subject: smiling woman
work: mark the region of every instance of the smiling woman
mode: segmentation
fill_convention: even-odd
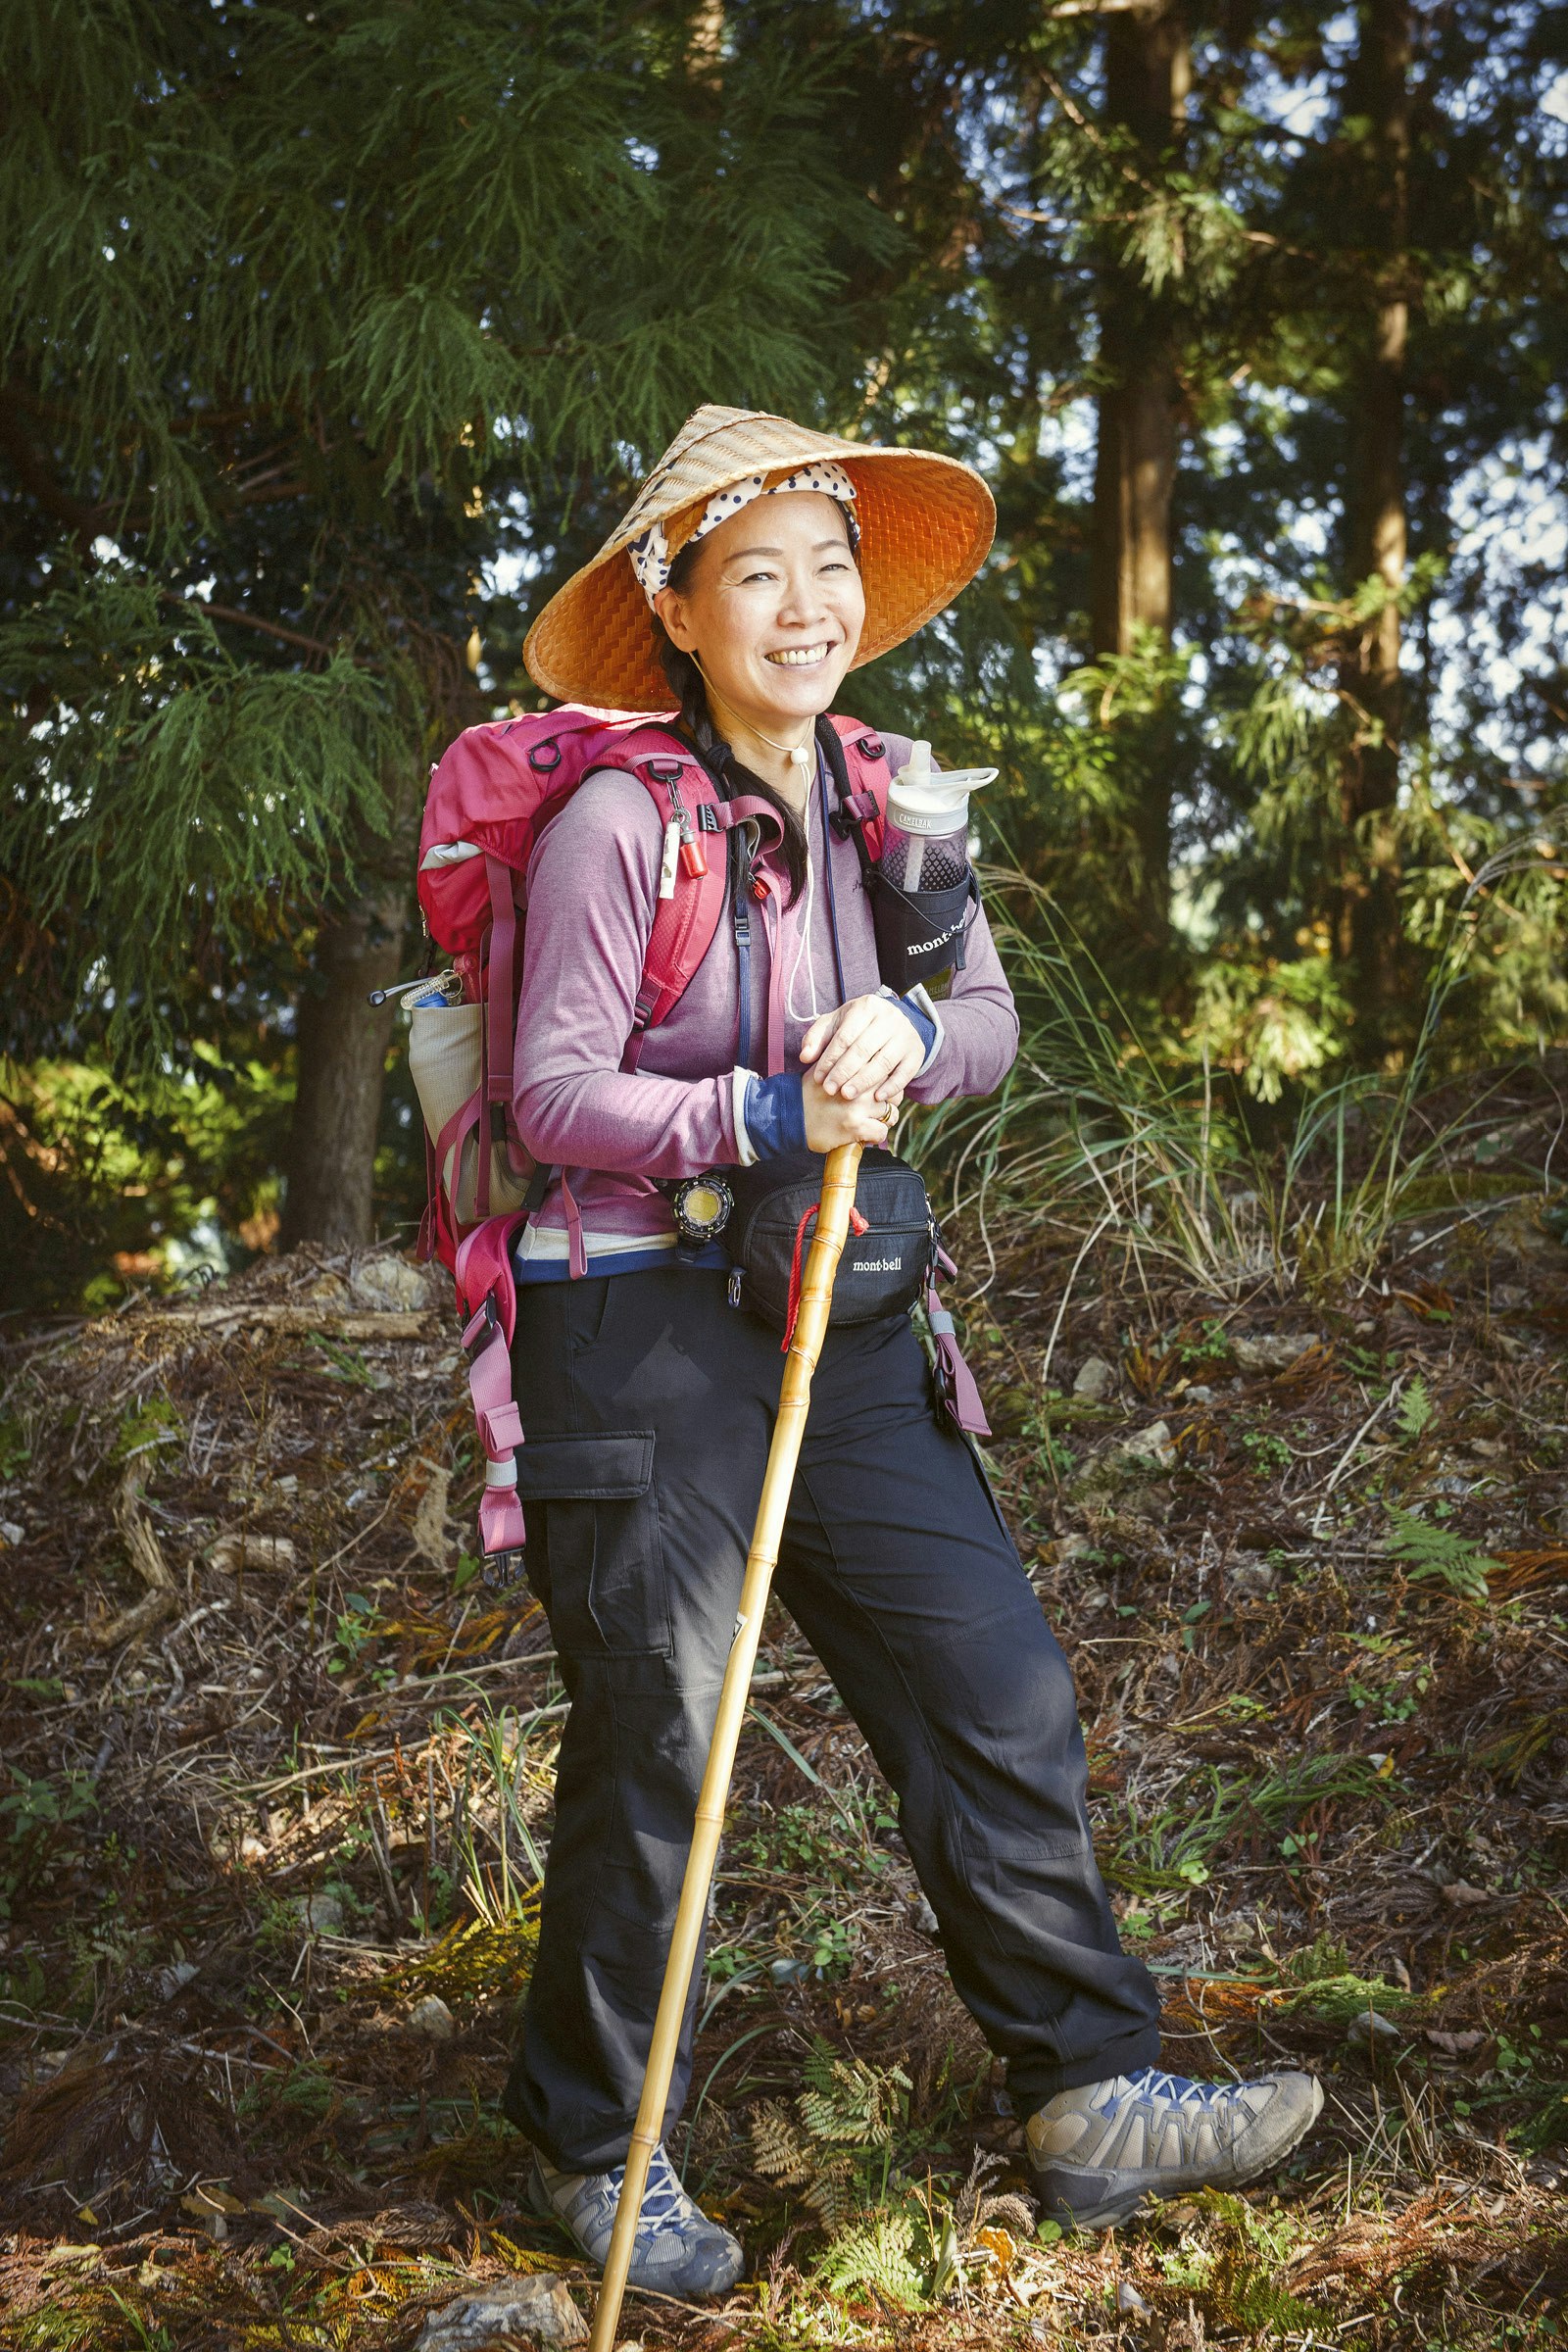
[[[748,1090],[760,1132],[824,1152],[841,1144],[882,1142],[907,1085],[926,1070],[942,1031],[923,1005],[876,985],[848,993],[831,857],[812,862],[807,836],[821,758],[819,727],[849,671],[902,641],[948,604],[984,561],[995,525],[991,494],[972,468],[933,452],[867,447],[758,413],[709,406],[696,412],[651,473],[630,513],[596,558],[554,598],[529,634],[525,655],[535,679],[562,698],[637,708],[674,694],[683,733],[726,779],[725,792],[758,800],[776,814],[783,916],[800,903],[786,989],[788,1012],[808,1005],[796,1054],[807,1083],[776,1059],[777,1004],[767,1005],[767,1077]],[[817,986],[810,941],[824,922],[816,876],[822,877],[837,1002]],[[855,870],[839,888],[864,905],[864,873]],[[750,1155],[750,1133],[738,1140],[743,1163]],[[752,1034],[743,1003],[741,1036]]]
[[[990,496],[969,469],[928,452],[865,448],[770,416],[708,408],[693,416],[601,554],[560,591],[529,634],[531,674],[562,699],[643,709],[672,694],[678,710],[567,798],[532,849],[514,1066],[517,1134],[553,1178],[514,1250],[514,1395],[527,1440],[515,1456],[528,1521],[527,1571],[547,1608],[572,1701],[561,1753],[536,1968],[505,2106],[536,2150],[530,2192],[600,2262],[609,2244],[675,1907],[780,1392],[780,1352],[752,1235],[804,1233],[830,1150],[883,1141],[901,1103],[991,1092],[1013,1060],[1017,1019],[971,876],[958,893],[945,999],[888,985],[873,911],[890,767],[910,750],[831,710],[848,673],[938,612],[975,571],[990,540]],[[1159,2076],[1157,1999],[1148,1971],[1121,1948],[1092,1852],[1072,1680],[966,1442],[958,1363],[936,1393],[906,1313],[920,1287],[858,1296],[854,1278],[929,1265],[936,1233],[916,1172],[883,1156],[871,1179],[913,1186],[916,1213],[845,1254],[817,1370],[773,1588],[830,1674],[899,1795],[901,1828],[940,1928],[954,1984],[1003,2058],[1045,2198],[1060,2217],[1099,2226],[1126,2218],[1144,2195],[1234,2183],[1279,2160],[1317,2113],[1317,2087],[1297,2076],[1224,2089]],[[681,2296],[724,2291],[739,2275],[742,2248],[688,2198],[659,2147],[641,2208],[629,2281]],[[685,872],[722,886],[727,918],[667,1013],[648,1020],[650,942]],[[695,2011],[688,2009],[669,2115],[684,2102]]]
[[[781,488],[756,513],[730,494],[722,503],[734,508],[708,532],[694,532],[664,568],[664,584],[652,595],[661,661],[687,726],[704,733],[708,705],[716,706],[734,750],[779,801],[784,823],[783,851],[793,895],[807,879],[808,858],[802,815],[815,762],[814,719],[830,708],[858,647],[865,616],[864,591],[855,558],[853,491]],[[848,476],[832,469],[848,490]]]

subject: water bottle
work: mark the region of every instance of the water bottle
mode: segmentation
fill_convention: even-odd
[[[999,771],[995,767],[939,771],[932,768],[929,741],[914,741],[907,761],[893,779],[888,796],[886,832],[880,869],[888,882],[905,893],[945,891],[961,883],[968,873],[969,794],[994,780]]]
[[[422,976],[369,992],[367,1002],[376,1009],[394,998],[403,997],[409,1000],[403,1008],[406,1013],[416,1007],[449,1005],[462,1000],[464,993],[463,978],[455,971],[450,970],[433,978]],[[409,993],[416,990],[425,992],[412,997]]]
[[[464,992],[461,978],[456,972],[448,971],[431,982],[426,992],[412,998],[410,1008],[449,1007],[463,1001]]]

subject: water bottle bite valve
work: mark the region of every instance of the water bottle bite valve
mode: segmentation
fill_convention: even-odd
[[[908,760],[891,782],[887,807],[887,838],[881,864],[888,880],[904,892],[948,890],[963,879],[968,867],[969,795],[994,780],[999,771],[995,767],[940,771],[932,768],[930,742],[921,739],[912,743]]]

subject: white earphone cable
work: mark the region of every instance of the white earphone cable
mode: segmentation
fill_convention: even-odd
[[[796,954],[785,989],[785,1010],[790,1018],[808,1022],[816,1018],[819,1011],[810,935],[816,896],[816,871],[810,846],[811,802],[817,786],[814,777],[808,784],[803,817],[807,846],[807,868],[805,890],[796,911],[798,930]],[[796,1004],[796,990],[804,957],[810,999],[808,1011],[802,1011]]]

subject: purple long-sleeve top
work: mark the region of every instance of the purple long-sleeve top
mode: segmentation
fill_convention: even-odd
[[[730,923],[722,920],[708,954],[664,1022],[647,1031],[636,1071],[621,1068],[657,906],[663,831],[652,797],[637,778],[606,769],[590,775],[542,836],[531,858],[515,1059],[517,1125],[530,1153],[564,1173],[581,1218],[590,1266],[605,1272],[619,1254],[674,1243],[672,1211],[651,1179],[692,1176],[753,1156],[742,1129],[746,1074],[736,1075],[739,1035],[739,963]],[[751,927],[752,1065],[761,1070],[772,962],[780,961],[785,1067],[799,1069],[799,1046],[812,1018],[840,1003],[823,861],[829,858],[846,997],[877,993],[880,984],[871,912],[854,845],[824,828],[819,783],[809,806],[810,884],[786,908],[782,860],[764,852],[780,885]],[[941,1039],[906,1096],[924,1102],[988,1093],[1000,1083],[1017,1052],[1017,1017],[982,907],[971,908],[963,963],[940,1008]],[[558,1261],[565,1256],[566,1213],[558,1177],[523,1241],[523,1257]],[[896,738],[886,738],[895,769],[908,749]]]

